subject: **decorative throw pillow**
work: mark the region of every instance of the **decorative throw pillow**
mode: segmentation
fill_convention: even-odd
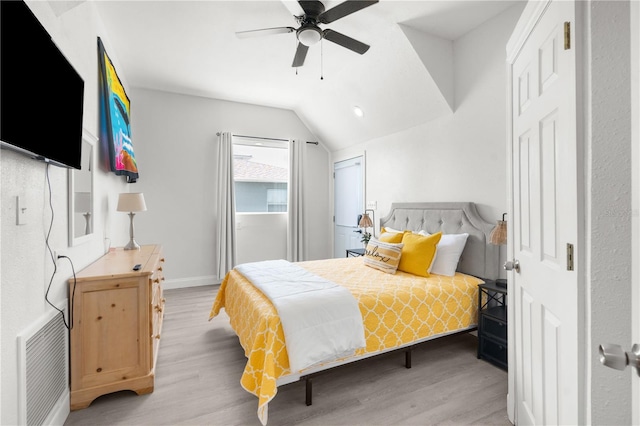
[[[463,233],[461,234],[443,234],[437,246],[437,251],[431,267],[430,273],[448,276],[453,276],[455,274],[460,257],[465,247],[469,233]],[[430,235],[421,230],[418,234],[427,236]]]
[[[403,236],[404,232],[400,231],[392,230],[394,229],[382,227],[380,236],[379,241],[391,243],[401,243]],[[407,232],[409,231],[404,231]]]
[[[402,243],[395,244],[382,242],[374,238],[371,238],[365,249],[364,260],[365,265],[378,269],[386,273],[395,274],[400,261],[403,245]]]
[[[429,236],[424,236],[412,233],[404,233],[402,243],[403,243],[402,254],[398,268],[399,270],[419,276],[429,277],[429,269],[435,256],[437,245],[443,233],[439,232]]]

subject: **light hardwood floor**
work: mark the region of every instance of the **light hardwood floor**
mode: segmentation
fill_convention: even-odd
[[[465,424],[510,425],[506,411],[507,373],[476,357],[477,338],[469,333],[445,338],[424,344],[413,351],[412,369],[404,369],[404,353],[390,354],[333,370],[314,379],[313,406],[306,407],[304,400],[304,383],[299,382],[280,387],[277,395],[269,405],[269,426],[292,425],[451,425]],[[243,390],[239,382],[246,360],[242,349],[224,312],[208,323],[208,315],[218,287],[207,286],[165,291],[166,302],[164,322],[156,372],[155,391],[148,395],[138,396],[131,392],[120,392],[99,397],[88,408],[72,412],[64,425],[261,425],[256,415],[257,398]]]

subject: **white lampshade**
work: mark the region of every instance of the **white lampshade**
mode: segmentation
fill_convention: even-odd
[[[80,213],[84,213],[91,212],[91,196],[90,192],[76,192],[74,198],[74,208],[75,212]]]
[[[121,193],[118,200],[117,211],[126,212],[139,212],[147,210],[143,194],[141,193]]]

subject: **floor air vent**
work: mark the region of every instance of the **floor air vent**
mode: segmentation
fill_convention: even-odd
[[[19,359],[19,376],[20,384],[19,405],[20,423],[31,426],[42,425],[49,421],[56,406],[62,398],[68,396],[68,374],[67,370],[68,350],[68,334],[60,312],[53,311],[43,317],[18,337]]]

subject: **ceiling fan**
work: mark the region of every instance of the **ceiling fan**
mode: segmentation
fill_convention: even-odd
[[[318,24],[328,24],[377,3],[380,0],[347,0],[326,11],[323,3],[317,0],[299,0],[298,2],[305,14],[294,17],[299,24],[299,28],[289,27],[278,27],[236,32],[237,37],[242,38],[265,35],[281,34],[295,32],[298,40],[298,44],[293,61],[292,67],[299,67],[303,65],[307,54],[308,48],[323,39],[323,38],[362,55],[368,50],[370,46],[336,31],[329,29],[321,29]]]

